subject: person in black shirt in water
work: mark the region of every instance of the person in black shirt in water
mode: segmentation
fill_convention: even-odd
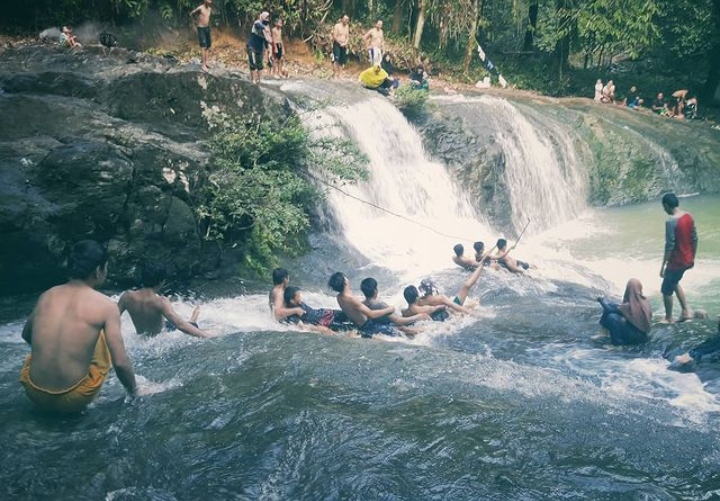
[[[289,309],[301,308],[304,311],[302,315],[293,314],[287,317],[285,321],[289,323],[296,324],[301,327],[307,326],[310,330],[326,334],[332,334],[338,331],[349,331],[351,327],[347,319],[340,310],[336,310],[323,308],[317,309],[312,308],[302,301],[301,291],[298,287],[290,286],[284,290],[284,299],[285,307]]]
[[[419,331],[408,326],[420,320],[430,320],[430,314],[422,313],[416,315],[405,317],[400,316],[395,313],[391,313],[375,320],[379,324],[387,325],[394,324],[400,331],[409,336],[415,336]],[[361,290],[366,298],[362,303],[372,310],[381,310],[388,307],[386,303],[378,300],[378,286],[377,281],[373,278],[365,278],[361,283]]]

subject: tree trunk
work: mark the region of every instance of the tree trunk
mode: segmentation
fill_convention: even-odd
[[[528,14],[529,18],[529,24],[526,30],[524,42],[523,47],[523,51],[531,51],[534,46],[534,33],[537,26],[537,22],[539,9],[539,3],[534,3],[529,6]]]
[[[713,102],[715,94],[720,85],[720,40],[718,40],[711,49],[708,55],[709,59],[709,69],[708,76],[702,91],[702,97],[709,102]],[[713,0],[713,16],[715,20],[716,29],[720,31],[720,0]]]
[[[396,0],[394,11],[393,22],[393,30],[396,35],[400,35],[402,31],[403,16],[405,3],[405,0]]]
[[[482,0],[475,0],[472,5],[472,8],[470,13],[471,19],[471,24],[468,33],[468,39],[464,63],[464,72],[467,76],[475,48],[477,43],[476,39],[478,23]]]
[[[419,4],[419,9],[414,35],[413,46],[415,49],[419,49],[423,33],[426,18],[427,10],[427,5],[429,0],[418,0]]]

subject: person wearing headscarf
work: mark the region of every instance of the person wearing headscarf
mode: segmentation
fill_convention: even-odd
[[[622,345],[640,344],[647,341],[651,325],[652,311],[649,303],[642,292],[642,283],[637,279],[633,278],[628,281],[623,298],[622,304],[611,303],[604,298],[597,298],[603,309],[603,313],[599,324],[609,332],[613,344]]]

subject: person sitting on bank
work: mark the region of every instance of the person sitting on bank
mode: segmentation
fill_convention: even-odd
[[[461,287],[456,296],[452,299],[445,295],[439,293],[432,279],[426,278],[422,280],[419,287],[410,286],[405,288],[404,292],[404,296],[408,304],[408,308],[402,311],[403,316],[409,316],[417,314],[425,313],[429,314],[434,321],[445,321],[449,316],[448,310],[458,313],[466,314],[471,313],[470,305],[465,305],[467,297],[471,288],[476,284],[484,268],[483,261],[477,267]]]
[[[359,76],[360,83],[366,88],[370,90],[374,90],[386,96],[391,96],[393,92],[399,85],[399,81],[396,80],[389,76],[387,72],[383,70],[379,63],[362,72]]]
[[[602,91],[602,95],[601,102],[615,104],[615,86],[612,80],[609,80],[605,86]]]
[[[41,295],[22,332],[22,338],[31,346],[31,353],[26,359],[20,373],[20,381],[29,397],[40,410],[61,413],[79,413],[98,396],[112,364],[119,380],[131,396],[137,395],[137,386],[132,364],[126,352],[121,332],[121,318],[116,304],[109,298],[95,289],[103,284],[107,276],[108,253],[96,241],[86,240],[74,244],[68,263],[70,281],[66,284],[52,288]]]
[[[195,337],[204,338],[211,337],[199,328],[197,321],[199,314],[199,307],[195,307],[190,319],[186,321],[176,313],[169,299],[158,294],[166,282],[167,274],[167,268],[161,263],[147,263],[143,269],[142,282],[142,288],[135,291],[126,291],[119,299],[118,306],[121,316],[126,310],[130,316],[137,333],[154,336],[164,331],[169,332],[177,330]]]
[[[638,108],[642,105],[642,101],[639,96],[636,86],[631,86],[628,94],[623,101],[623,105],[627,106],[629,108],[634,109]]]
[[[269,293],[269,306],[272,314],[277,321],[282,322],[292,315],[302,317],[305,312],[301,307],[294,307],[288,308],[285,303],[284,297],[284,293],[289,284],[289,272],[283,268],[275,268],[272,273],[273,287]]]
[[[652,312],[650,305],[642,291],[642,283],[637,279],[633,278],[628,281],[623,298],[622,304],[612,303],[601,297],[597,299],[603,309],[603,313],[599,322],[602,327],[608,331],[613,345],[632,345],[647,342],[651,326]]]
[[[417,90],[429,90],[429,78],[427,73],[422,65],[418,65],[409,75],[409,79],[412,89]]]
[[[496,246],[499,252],[492,258],[497,261],[500,266],[514,273],[522,274],[532,266],[528,263],[520,260],[516,260],[508,254],[517,247],[517,243],[508,248],[506,239],[500,238],[497,242]]]
[[[409,336],[414,336],[420,332],[416,329],[408,327],[418,321],[427,320],[431,319],[429,314],[422,313],[405,317],[392,313],[379,318],[375,321],[382,324],[394,324],[400,331]],[[377,281],[373,278],[365,278],[361,283],[360,289],[365,297],[363,303],[372,310],[381,310],[389,306],[384,302],[378,300],[378,286]]]
[[[459,266],[469,271],[473,271],[479,266],[479,262],[473,259],[464,256],[464,246],[459,243],[452,248],[455,254],[452,258],[453,262]]]
[[[316,309],[310,307],[303,302],[300,288],[292,286],[288,286],[285,290],[283,296],[286,309],[293,309],[300,308],[304,311],[304,315],[290,315],[284,320],[288,323],[295,324],[301,328],[307,328],[312,331],[319,332],[323,334],[333,334],[340,331],[348,331],[350,326],[349,322],[345,316],[340,310],[336,310],[324,308]]]
[[[59,43],[61,47],[77,48],[82,46],[79,42],[76,36],[74,36],[72,31],[72,27],[67,26],[63,26],[61,32],[59,39]]]
[[[336,272],[330,278],[328,284],[331,289],[337,293],[336,299],[342,311],[359,329],[362,338],[370,338],[376,334],[384,334],[390,336],[398,336],[400,332],[391,325],[385,324],[377,321],[382,317],[389,315],[395,312],[395,307],[389,307],[377,310],[373,310],[368,307],[358,298],[352,294],[351,285],[349,279],[341,272]]]
[[[651,108],[653,112],[662,116],[666,116],[670,113],[663,93],[659,92],[651,104]]]

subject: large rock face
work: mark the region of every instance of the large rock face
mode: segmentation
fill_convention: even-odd
[[[231,112],[250,113],[262,108],[267,99],[256,87],[233,75],[215,77],[150,59],[140,64],[124,65],[127,54],[119,50],[110,58],[86,49],[83,53],[70,53],[50,48],[26,47],[0,54],[0,116],[0,232],[0,295],[37,290],[63,280],[63,265],[72,243],[87,237],[107,243],[111,256],[110,279],[120,285],[134,282],[138,266],[146,260],[161,260],[173,266],[181,278],[216,270],[222,257],[216,245],[203,244],[193,206],[195,192],[204,179],[207,165],[205,109],[216,104]]]

